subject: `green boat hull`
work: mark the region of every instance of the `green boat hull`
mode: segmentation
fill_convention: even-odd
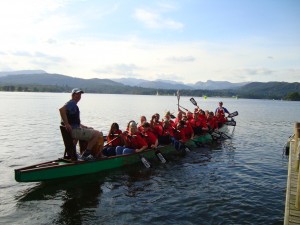
[[[106,158],[93,161],[83,161],[71,162],[61,159],[55,160],[18,169],[15,170],[15,180],[18,182],[36,182],[45,181],[70,177],[82,175],[95,173],[122,167],[129,165],[138,163],[142,163],[140,156],[142,155],[148,159],[152,159],[157,157],[154,150],[146,150],[145,152]],[[178,153],[175,148],[171,145],[167,145],[159,148],[160,152],[164,155]]]
[[[26,167],[15,170],[15,180],[18,182],[36,182],[45,181],[70,177],[82,175],[95,173],[114,169],[123,167],[127,165],[142,163],[140,156],[142,155],[151,160],[152,159],[157,157],[154,150],[149,149],[140,153],[136,153],[127,155],[117,156],[101,159],[93,161],[78,161],[74,162],[68,161],[64,159],[59,159],[47,162]],[[190,148],[197,147],[194,142],[200,143],[207,144],[212,142],[212,136],[209,134],[198,136],[193,140],[188,141],[185,145]],[[160,152],[164,155],[177,154],[179,153],[172,144],[164,146],[159,146]],[[218,131],[227,132],[228,130],[227,126],[224,126]]]

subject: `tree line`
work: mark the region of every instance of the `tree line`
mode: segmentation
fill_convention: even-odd
[[[249,91],[241,89],[227,89],[225,90],[180,90],[181,95],[186,96],[194,96],[198,97],[202,96],[213,97],[217,96],[226,97],[246,98],[253,99],[278,99],[294,101],[300,101],[300,92],[295,91],[289,92],[287,94],[276,91],[271,91],[259,92],[253,90]],[[117,94],[128,94],[151,95],[176,95],[177,90],[165,89],[160,89],[148,88],[125,86],[120,86],[100,85],[96,87],[89,87],[83,88],[85,92],[90,93]],[[0,91],[15,92],[69,92],[73,88],[67,85],[63,86],[55,85],[0,85]]]

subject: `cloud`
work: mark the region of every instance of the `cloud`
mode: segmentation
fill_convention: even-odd
[[[192,56],[182,56],[180,57],[171,57],[167,58],[167,61],[176,62],[192,62],[196,60],[196,58]]]
[[[123,77],[137,77],[139,76],[135,71],[142,69],[134,64],[115,64],[117,65],[108,66],[104,68],[94,69],[93,71],[99,74],[110,75],[114,75],[119,78],[120,76]]]
[[[182,77],[180,75],[176,74],[159,73],[160,74],[156,74],[156,79],[161,80],[169,80],[171,81],[182,80]]]
[[[153,29],[163,29],[180,30],[185,26],[181,23],[171,19],[163,17],[164,16],[158,13],[159,12],[154,12],[149,10],[143,9],[136,9],[134,13],[134,17],[141,22],[147,27]]]
[[[58,41],[52,38],[49,38],[46,42],[49,44],[56,44],[57,42]]]
[[[265,68],[246,68],[244,69],[239,69],[234,72],[237,74],[254,75],[259,75],[257,76],[264,75],[270,75],[274,73],[274,70],[272,70]]]

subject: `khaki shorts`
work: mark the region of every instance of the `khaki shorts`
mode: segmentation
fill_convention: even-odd
[[[91,128],[76,128],[72,129],[72,137],[75,139],[87,141],[89,141],[97,131]]]

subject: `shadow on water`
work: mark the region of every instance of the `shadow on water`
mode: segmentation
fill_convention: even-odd
[[[188,153],[184,156],[176,155],[168,157],[169,163],[163,164],[157,160],[152,163],[153,167],[150,169],[145,168],[142,164],[138,165],[125,167],[121,169],[66,179],[40,183],[35,187],[26,189],[21,195],[15,197],[17,201],[17,209],[21,210],[27,207],[31,208],[36,204],[35,208],[41,206],[41,211],[51,210],[51,205],[55,205],[56,211],[51,212],[51,218],[40,219],[41,223],[64,224],[79,224],[99,221],[100,218],[109,217],[108,220],[114,220],[113,215],[122,210],[121,206],[117,205],[108,208],[115,210],[110,216],[101,214],[104,209],[103,206],[115,201],[120,203],[124,206],[126,200],[133,202],[145,196],[149,196],[160,199],[160,195],[156,196],[156,191],[152,190],[155,187],[161,188],[160,185],[165,186],[159,183],[161,179],[165,180],[165,174],[169,174],[169,179],[173,182],[172,178],[177,172],[172,175],[173,171],[178,171],[187,166],[197,165],[204,166],[212,160],[214,151],[222,151],[224,143],[220,143],[213,146],[197,148]],[[41,217],[44,214],[40,213]]]
[[[117,170],[106,172],[102,172],[94,174],[59,180],[43,182],[32,188],[27,189],[20,195],[15,197],[17,201],[17,209],[21,209],[39,204],[46,201],[59,203],[60,208],[52,219],[52,224],[81,224],[86,221],[86,216],[91,217],[93,210],[100,207],[103,191],[108,188],[118,188],[122,190],[122,194],[128,197],[134,197],[145,190],[146,181],[150,179],[155,174],[155,170],[143,168],[143,167],[139,165],[137,166],[126,167],[121,170]],[[107,187],[106,183],[112,183],[114,187]],[[142,183],[139,186],[134,184],[138,182]]]

